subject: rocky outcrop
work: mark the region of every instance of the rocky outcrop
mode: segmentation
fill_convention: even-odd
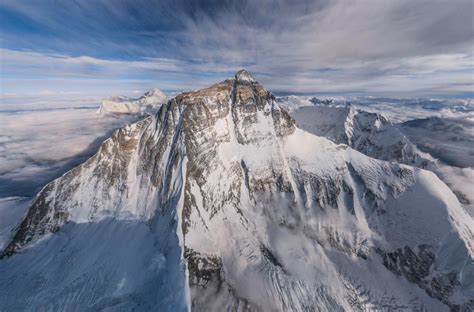
[[[473,301],[469,300],[461,303],[454,303],[450,301],[450,297],[452,297],[455,289],[461,285],[459,273],[455,270],[444,272],[436,272],[436,254],[432,247],[428,245],[420,245],[413,248],[406,246],[390,252],[378,251],[383,256],[383,263],[390,271],[403,276],[411,282],[415,283],[426,290],[432,296],[440,300],[449,306],[452,311],[468,311],[472,309]]]

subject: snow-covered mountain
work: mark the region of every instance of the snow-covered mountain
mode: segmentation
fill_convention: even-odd
[[[290,115],[294,117],[299,127],[318,136],[323,136],[338,144],[345,144],[369,156],[379,159],[397,162],[431,170],[439,176],[451,189],[462,203],[464,208],[472,215],[474,214],[474,197],[471,190],[473,186],[472,179],[474,172],[471,168],[455,168],[468,166],[473,162],[471,152],[474,145],[473,124],[469,119],[452,119],[433,117],[408,121],[401,124],[394,124],[383,114],[365,111],[341,100],[310,98],[302,97],[298,100],[290,97],[281,97],[278,102],[290,108]]]
[[[182,93],[162,106],[158,113],[119,130],[105,142],[95,156],[46,186],[37,196],[0,260],[0,310],[117,310],[121,311],[158,309],[169,311],[195,310],[200,311],[363,311],[367,310],[468,311],[474,307],[474,221],[462,208],[455,195],[431,172],[400,164],[371,158],[345,145],[339,145],[298,128],[289,114],[276,103],[274,96],[243,70],[234,77],[201,90]]]
[[[167,96],[159,89],[156,88],[149,91],[142,96],[136,99],[131,98],[123,96],[116,96],[103,100],[101,105],[97,113],[104,114],[109,114],[113,113],[117,114],[123,114],[138,113],[144,110],[157,110],[163,104],[167,102]]]
[[[393,161],[425,168],[434,162],[434,159],[428,155],[418,150],[416,146],[412,143],[383,115],[355,109],[349,105],[340,106],[322,105],[318,102],[318,105],[301,107],[291,112],[291,116],[294,117],[299,127],[307,131],[316,135],[325,137],[338,144],[346,144],[355,149],[371,157],[384,160]]]

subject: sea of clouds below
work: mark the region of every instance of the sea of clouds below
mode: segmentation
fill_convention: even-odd
[[[0,106],[0,211],[14,207],[18,207],[19,213],[25,208],[25,204],[47,183],[85,160],[95,152],[102,142],[106,138],[116,129],[127,123],[135,121],[137,117],[124,115],[120,116],[100,116],[97,112],[100,102],[100,98],[88,97],[77,97],[49,96],[47,97],[28,97],[2,98]],[[11,212],[7,215],[16,218]],[[3,220],[2,225],[7,221]]]

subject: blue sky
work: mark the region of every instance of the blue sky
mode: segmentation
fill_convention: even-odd
[[[0,4],[0,93],[5,97],[27,94],[127,94],[144,91],[152,87],[175,91],[198,88],[229,77],[239,68],[247,68],[273,92],[298,93],[362,94],[393,96],[465,97],[474,95],[473,58],[474,49],[473,2],[469,0],[389,1],[365,0],[350,1],[336,0],[312,1],[146,1],[136,0],[56,1],[46,0],[36,1],[2,0]]]

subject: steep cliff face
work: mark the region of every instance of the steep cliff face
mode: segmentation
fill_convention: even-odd
[[[58,267],[64,276],[61,295],[67,294],[69,308],[108,306],[112,309],[131,308],[146,310],[138,305],[139,301],[171,311],[192,309],[198,311],[302,311],[316,309],[323,311],[382,310],[454,310],[472,308],[474,267],[473,220],[465,213],[454,195],[434,174],[423,170],[370,158],[346,146],[338,145],[297,128],[293,119],[275,103],[275,98],[246,71],[240,71],[233,78],[198,91],[186,92],[171,100],[154,116],[120,130],[104,144],[93,158],[46,186],[38,195],[27,216],[3,254],[7,256],[0,263],[0,282],[1,286],[14,280],[14,287],[3,295],[0,291],[0,308],[16,307],[12,295],[27,297],[29,303],[49,308],[56,303],[53,296],[38,296],[34,288],[25,293],[15,289],[32,278],[41,278],[43,287],[55,289],[54,278],[37,273],[45,268]],[[122,249],[135,252],[123,267],[131,286],[116,289],[121,280],[109,262],[110,254],[116,256],[114,233],[109,224],[138,223],[150,229],[140,237],[127,240],[123,234],[117,235]],[[97,239],[102,243],[78,244],[72,228],[81,224],[100,226],[102,239],[87,232],[88,239]],[[75,274],[67,271],[61,261],[63,253],[80,266],[87,277],[100,266],[96,282],[86,279],[73,282]],[[40,254],[44,262],[27,269],[22,281],[15,280],[16,268],[43,250],[59,251],[58,256]],[[87,246],[88,252],[109,255],[92,263],[71,248]],[[87,284],[91,289],[102,288],[96,296],[87,297]],[[145,277],[137,273],[136,265],[151,273]],[[158,287],[160,292],[151,291],[150,286]],[[43,238],[49,233],[57,233],[48,239]]]

